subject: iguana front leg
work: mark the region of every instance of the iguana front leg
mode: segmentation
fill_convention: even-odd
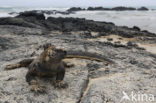
[[[18,63],[14,64],[10,64],[5,67],[5,70],[11,70],[17,68],[21,67],[20,66],[20,64]]]
[[[42,93],[44,93],[46,88],[44,87],[46,86],[43,86],[39,85],[39,84],[36,78],[37,72],[35,69],[31,69],[27,72],[26,76],[26,80],[28,83],[31,91]]]
[[[11,70],[17,68],[23,67],[27,67],[31,64],[34,59],[24,59],[14,64],[10,64],[5,67],[5,70]]]
[[[56,78],[55,87],[58,88],[67,88],[68,86],[68,84],[63,81],[65,73],[65,69],[64,65],[61,66],[57,69],[59,69],[57,73]]]

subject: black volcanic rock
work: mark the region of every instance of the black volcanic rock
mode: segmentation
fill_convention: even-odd
[[[22,12],[16,17],[34,17],[39,20],[45,20],[45,17],[43,13],[37,12],[36,14],[36,11],[24,11],[26,12]]]
[[[99,7],[88,7],[87,11],[88,10],[106,10],[115,11],[119,11],[132,10],[136,10],[136,8],[130,7],[124,7],[120,6],[120,7],[109,8]]]
[[[130,41],[127,43],[127,47],[128,46],[138,47],[138,46],[135,42]]]
[[[149,9],[145,7],[141,7],[137,9],[134,7],[128,7],[120,6],[111,8],[107,8],[103,7],[99,6],[101,7],[89,7],[86,9],[79,7],[73,7],[67,10],[68,11],[80,11],[87,10],[91,11],[100,10],[104,11],[102,10],[107,11],[126,11],[129,10],[127,11],[140,10],[149,10]]]
[[[111,10],[111,8],[107,8],[99,7],[88,7],[87,11],[88,10]]]
[[[40,13],[24,12],[25,13],[22,13],[18,16],[13,18],[9,17],[10,18],[0,18],[0,25],[12,25],[25,27],[36,28],[41,29],[44,33],[42,34],[46,34],[46,33],[51,31],[56,30],[64,32],[79,31],[86,31],[99,32],[101,35],[98,36],[107,35],[115,34],[124,37],[130,38],[136,36],[145,35],[143,36],[147,35],[152,37],[156,35],[147,31],[140,31],[140,28],[136,27],[131,28],[124,26],[117,26],[112,23],[108,22],[100,22],[96,21],[77,18],[64,18],[60,17],[58,18],[50,17],[45,20],[45,16],[44,15]]]
[[[4,37],[0,37],[0,51],[5,50],[12,48],[18,47],[15,45],[16,44],[15,41],[12,40],[12,39]]]
[[[144,11],[148,11],[149,9],[145,7],[141,7],[136,10]]]
[[[0,25],[13,25],[25,27],[33,27],[37,28],[39,26],[37,25],[36,25],[32,22],[24,20],[26,19],[22,17],[23,18],[15,18],[9,17],[7,18],[0,18]],[[36,21],[38,20],[34,20],[34,22]],[[30,19],[29,18],[29,20],[30,20]]]
[[[136,8],[130,7],[125,7],[119,6],[121,7],[115,7],[110,10],[120,11],[131,10],[136,10]]]
[[[133,26],[133,29],[139,31],[140,31],[140,28],[136,26]]]
[[[80,7],[73,7],[67,10],[68,11],[79,11],[86,10]]]

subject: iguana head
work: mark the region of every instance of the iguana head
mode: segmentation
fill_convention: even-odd
[[[55,45],[49,44],[45,47],[47,48],[44,48],[44,52],[42,53],[44,53],[44,57],[45,61],[55,62],[59,62],[66,57],[67,53],[64,49],[59,49],[54,46]]]

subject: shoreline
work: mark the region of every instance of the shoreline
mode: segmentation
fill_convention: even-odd
[[[54,34],[71,33],[71,34],[76,33],[80,34],[87,33],[88,37],[92,39],[93,38],[97,38],[94,41],[106,42],[109,37],[113,39],[114,42],[110,42],[112,43],[119,42],[124,45],[126,45],[126,42],[118,39],[118,38],[121,38],[128,41],[127,42],[136,42],[134,43],[142,48],[148,49],[146,50],[152,53],[156,52],[154,51],[155,47],[150,47],[150,45],[155,45],[154,43],[156,43],[155,39],[156,35],[155,33],[152,33],[146,30],[141,30],[139,27],[135,26],[131,27],[125,26],[118,26],[111,22],[98,21],[90,20],[83,18],[62,17],[47,17],[43,14],[48,11],[39,12],[37,11],[32,10],[34,11],[29,11],[21,12],[18,16],[14,17],[12,17],[0,18],[1,22],[0,21],[0,26],[10,25],[11,26],[17,26],[29,28],[31,27],[33,28],[40,29],[40,31],[39,35],[48,35],[52,30]],[[143,37],[143,38],[147,40],[146,42],[142,41],[142,35]],[[131,41],[131,38],[135,38],[137,37],[139,39],[133,40]],[[68,25],[68,24],[73,25],[73,27]],[[103,36],[106,39],[102,40]],[[151,42],[154,42],[151,44],[149,41],[152,40]],[[56,12],[62,13],[63,12],[55,11]],[[150,39],[148,40],[148,38],[152,38],[154,39]],[[34,21],[31,20],[32,17]],[[115,36],[120,36],[117,38],[118,37]],[[35,23],[38,22],[37,24]],[[67,24],[67,28],[66,26]]]
[[[112,22],[119,26],[127,26],[132,28],[133,26],[137,26],[141,28],[142,29],[147,30],[151,32],[156,33],[155,28],[156,25],[153,23],[156,22],[155,16],[155,11],[149,11],[151,10],[145,11],[104,11],[98,10],[90,11],[86,10],[80,11],[73,11],[63,10],[65,11],[59,10],[31,10],[34,12],[40,12],[45,14],[46,18],[51,17],[68,17],[85,18],[91,20],[97,21],[101,21]],[[17,12],[12,12],[8,14],[0,14],[4,16],[4,17],[9,16],[14,17],[20,14]]]

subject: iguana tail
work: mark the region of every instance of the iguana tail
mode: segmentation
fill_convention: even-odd
[[[11,64],[6,66],[5,69],[6,70],[11,70],[17,68],[23,67],[27,67],[32,63],[34,59],[33,58],[31,59],[25,59],[21,61],[16,63],[17,64]]]
[[[80,51],[67,51],[67,55],[66,58],[78,58],[91,60],[98,61],[106,63],[106,62],[111,64],[115,62],[109,59],[107,58],[109,57],[105,57],[105,56],[100,54],[87,52],[85,51],[86,52]]]
[[[72,50],[68,51],[67,50],[67,54],[66,58],[78,58],[91,60],[98,61],[106,63],[112,64],[115,62],[109,59],[103,55],[102,55],[95,53],[86,52],[80,51],[70,51]],[[21,61],[14,64],[11,64],[6,66],[5,70],[11,70],[17,68],[23,67],[27,67],[32,63],[34,59],[33,58],[31,59],[25,59]]]

